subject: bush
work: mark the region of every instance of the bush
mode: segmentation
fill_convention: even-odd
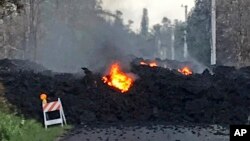
[[[62,135],[65,131],[65,129],[69,129],[71,127],[67,126],[63,128],[60,126],[56,126],[48,128],[48,130],[45,130],[42,124],[34,120],[24,120],[24,118],[17,116],[13,114],[9,114],[3,113],[0,110],[0,141],[39,141],[43,140],[44,141],[51,141],[55,140],[58,136]]]
[[[22,118],[20,118],[10,114],[5,114],[1,112],[0,113],[0,138],[2,141],[6,140],[10,140],[12,136],[14,136],[21,135],[22,133],[21,129],[24,123],[23,122]]]

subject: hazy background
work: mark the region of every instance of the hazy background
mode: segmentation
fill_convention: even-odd
[[[34,61],[45,66],[49,69],[59,72],[76,72],[81,71],[81,67],[86,67],[94,71],[103,72],[112,61],[117,60],[126,65],[132,59],[136,57],[142,57],[146,59],[153,59],[158,58],[163,59],[170,59],[170,52],[172,29],[172,25],[175,24],[175,47],[176,51],[175,55],[177,60],[182,61],[181,57],[183,49],[183,35],[184,23],[181,21],[174,21],[175,19],[184,20],[184,9],[181,5],[189,5],[189,11],[194,4],[194,0],[101,0],[58,0],[50,1],[32,0],[35,2],[28,1],[20,11],[13,12],[10,19],[10,15],[2,19],[4,24],[0,25],[0,41],[1,39],[1,33],[4,33],[3,43],[0,47],[4,46],[0,52],[0,58],[14,58]],[[147,8],[148,12],[143,12],[143,8]],[[133,21],[128,23],[128,19]],[[141,25],[141,20],[144,23]]]
[[[7,58],[28,60],[39,63],[53,70],[63,72],[81,71],[81,67],[87,67],[93,70],[99,70],[106,67],[113,60],[129,60],[126,58],[141,57],[151,59],[158,58],[163,59],[173,59],[171,47],[174,43],[175,53],[174,53],[176,61],[198,60],[200,64],[210,65],[211,45],[211,0],[31,0],[21,0],[22,3],[16,0],[5,0],[14,3],[12,5],[0,3],[0,36],[0,59]],[[250,4],[250,0],[241,0],[236,3],[232,0],[218,0],[216,4],[217,10],[217,65],[236,65],[237,67],[250,65],[250,34],[248,34],[250,30],[249,22]],[[189,57],[185,59],[183,56],[183,48],[184,42],[183,35],[185,28],[187,31],[187,41]],[[188,5],[188,21],[184,24],[184,8],[180,5]],[[175,41],[171,42],[172,33],[174,33]],[[143,15],[143,8],[145,8]]]
[[[161,23],[162,17],[167,17],[172,20],[176,19],[183,20],[183,22],[185,17],[184,14],[184,8],[180,6],[183,5],[188,5],[189,10],[194,7],[195,1],[196,0],[103,0],[103,5],[102,3],[103,8],[111,11],[114,12],[117,10],[119,10],[123,12],[123,16],[124,22],[126,22],[131,19],[135,22],[132,26],[133,30],[138,31],[140,27],[140,25],[142,14],[142,10],[143,8],[147,8],[149,13],[149,25],[151,26],[157,23]]]
[[[170,47],[170,42],[164,42],[168,36],[164,34],[172,34],[165,29],[169,29],[168,25],[161,25],[164,16],[173,21],[176,19],[183,20],[185,14],[184,9],[181,5],[189,5],[189,11],[194,5],[194,0],[102,0],[102,2],[95,0],[74,0],[70,1],[66,0],[62,0],[58,3],[49,2],[47,3],[43,3],[43,11],[44,15],[40,17],[42,22],[40,27],[44,26],[43,33],[44,31],[44,36],[38,40],[39,47],[38,49],[38,62],[53,70],[61,72],[66,72],[79,71],[81,67],[84,67],[101,72],[114,60],[119,60],[123,64],[127,64],[129,61],[128,56],[142,57],[144,58],[153,59],[159,57],[156,41],[157,36],[158,33],[152,29],[154,24],[160,24],[161,28],[162,44],[165,43],[160,47]],[[139,32],[143,15],[143,8],[147,8],[148,12],[149,26],[146,37]],[[180,57],[183,44],[180,40],[180,52],[176,46],[176,59]],[[135,21],[132,25],[128,27],[128,20]],[[183,31],[180,31],[180,37],[175,37],[181,40]],[[108,11],[115,16],[110,16],[104,12]],[[117,14],[117,10],[122,11],[121,15]],[[135,30],[137,34],[131,32]],[[168,49],[164,52],[170,52]]]

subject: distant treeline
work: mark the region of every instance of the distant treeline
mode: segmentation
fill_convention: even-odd
[[[217,29],[217,63],[224,65],[234,65],[239,67],[242,66],[250,65],[250,32],[250,22],[249,18],[250,10],[250,0],[216,0],[216,10],[217,16],[216,20],[217,26],[216,31]],[[207,64],[209,63],[210,57],[211,29],[211,0],[196,0],[196,4],[194,8],[190,14],[188,20],[188,39],[189,51],[191,55]]]
[[[153,26],[152,28],[148,26],[150,21],[148,9],[142,9],[143,14],[139,31],[133,31],[131,28],[133,20],[124,21],[122,12],[118,10],[113,13],[103,9],[101,0],[5,0],[0,2],[0,58],[11,58],[26,59],[38,62],[46,66],[51,69],[62,71],[74,71],[79,70],[80,66],[85,66],[98,71],[113,60],[127,60],[127,56],[132,56],[150,58],[172,59],[171,48],[173,44],[175,49],[174,56],[176,60],[183,60],[183,35],[186,24],[178,20],[172,21],[163,16],[162,22]],[[246,0],[237,1],[233,0],[217,0],[217,63],[227,65],[235,65],[239,66],[250,65],[250,54],[249,32],[250,28],[248,18],[250,1]],[[196,5],[188,15],[187,30],[188,48],[190,57],[204,64],[210,64],[211,22],[211,0],[196,0]],[[174,32],[174,42],[172,41]]]

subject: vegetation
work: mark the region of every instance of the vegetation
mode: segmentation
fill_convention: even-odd
[[[101,4],[101,0],[74,0],[74,2],[66,0],[55,1],[39,0],[20,0],[24,6],[19,12],[14,12],[7,17],[2,18],[3,23],[0,27],[0,58],[9,58],[26,59],[40,63],[51,69],[70,71],[78,69],[81,66],[92,67],[91,70],[96,69],[94,67],[98,67],[110,60],[124,56],[131,55],[139,57],[154,58],[161,57],[158,50],[169,48],[171,43],[171,33],[172,23],[167,17],[163,18],[163,22],[158,24],[160,25],[159,32],[155,32],[155,30],[149,27],[149,22],[148,13],[147,9],[142,10],[142,18],[140,31],[133,31],[131,28],[133,21],[132,20],[126,21],[123,20],[123,13],[118,10],[114,13],[102,9]],[[163,44],[160,48],[158,43],[159,38]],[[172,57],[168,55],[161,58],[165,59]],[[175,38],[182,38],[182,34]],[[162,36],[167,35],[165,38]],[[99,56],[94,58],[93,56]]]
[[[74,0],[74,2],[66,0],[56,0],[52,1],[44,0],[0,0],[0,7],[5,10],[0,10],[0,58],[11,58],[26,59],[39,62],[49,67],[53,66],[59,70],[63,70],[80,68],[76,66],[96,66],[101,65],[99,60],[104,60],[103,64],[105,64],[106,58],[94,58],[91,56],[110,56],[111,51],[113,59],[122,54],[140,57],[155,58],[155,57],[164,58],[171,58],[170,52],[171,38],[171,28],[175,27],[175,55],[177,60],[183,60],[182,56],[183,52],[183,30],[185,26],[183,22],[172,22],[166,17],[163,18],[162,23],[157,24],[152,28],[149,27],[149,16],[150,11],[143,9],[142,14],[141,26],[138,32],[131,30],[132,20],[124,21],[122,12],[118,10],[114,13],[102,9],[102,0]],[[242,0],[238,1],[232,0],[217,0],[217,63],[223,65],[237,65],[241,66],[250,65],[249,48],[249,22],[248,17],[250,2],[249,0]],[[205,64],[210,64],[211,22],[211,0],[195,0],[195,6],[189,14],[187,25],[187,38],[189,53],[192,57]],[[165,56],[161,57],[161,51],[165,52]]]
[[[66,126],[62,128],[60,125],[58,126],[49,127],[46,131],[44,127],[41,123],[31,119],[25,119],[25,118],[15,114],[14,109],[13,111],[14,108],[10,106],[3,96],[4,92],[4,88],[2,84],[0,82],[0,134],[0,141],[49,141],[53,141],[58,137],[63,134],[66,130],[71,128],[70,126]]]
[[[26,120],[22,117],[16,116],[18,115],[4,113],[0,112],[0,140],[3,141],[50,141],[54,141],[54,140],[65,132],[65,129],[69,129],[69,127],[68,126],[63,128],[60,126],[49,127],[46,131],[42,124],[34,120]]]
[[[140,34],[145,37],[147,37],[148,33],[149,24],[148,11],[145,7],[143,10],[143,14],[141,22],[141,29]]]
[[[217,64],[222,65],[234,65],[239,67],[244,66],[250,65],[250,55],[249,57],[250,50],[249,29],[250,31],[249,24],[250,22],[248,16],[250,12],[249,8],[250,4],[250,0],[216,0],[216,11],[217,15],[216,19],[217,27]],[[211,30],[211,0],[196,0],[196,4],[193,10],[192,10],[188,19],[188,41],[189,51],[193,57],[202,62],[208,64],[210,63],[210,52]]]
[[[210,7],[211,7],[210,0],[196,0],[196,4],[194,9],[191,11],[191,15],[188,17],[187,30],[187,40],[189,52],[191,56],[202,63],[206,64],[210,64],[210,53],[211,27],[211,20],[210,15],[211,17],[211,11]]]

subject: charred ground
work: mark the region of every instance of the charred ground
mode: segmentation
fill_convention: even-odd
[[[11,104],[17,108],[19,113],[30,118],[35,118],[42,122],[42,114],[41,103],[39,96],[41,92],[48,93],[49,101],[56,100],[59,96],[62,100],[66,117],[71,124],[101,122],[105,123],[116,122],[129,122],[160,121],[176,123],[205,124],[241,124],[246,123],[250,110],[250,67],[238,69],[231,67],[215,67],[213,70],[213,75],[206,71],[204,73],[185,76],[176,71],[158,67],[153,68],[146,66],[142,66],[132,63],[131,71],[138,76],[138,78],[129,92],[122,94],[103,83],[101,79],[103,75],[93,73],[88,70],[86,75],[64,74],[59,74],[44,70],[40,72],[24,69],[25,61],[18,61],[2,60],[0,63],[0,81],[5,87],[5,96]],[[31,64],[27,66],[31,66],[37,68],[36,64]],[[16,61],[24,65],[17,65]]]

